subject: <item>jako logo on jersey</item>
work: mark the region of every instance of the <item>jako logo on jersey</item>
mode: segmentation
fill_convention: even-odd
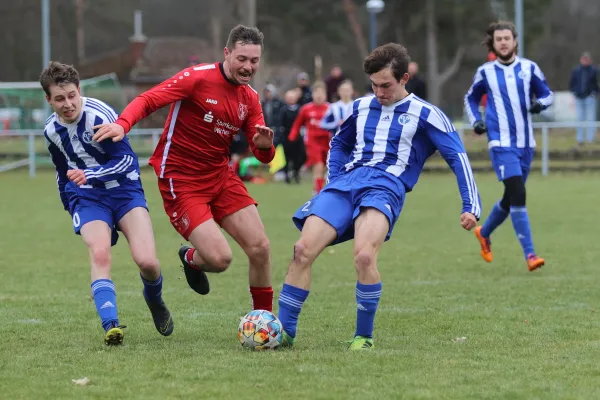
[[[240,120],[244,120],[248,113],[248,109],[247,105],[240,103],[239,102],[238,112],[238,116]]]
[[[216,105],[218,104],[217,100],[212,99],[208,98],[206,99],[206,103],[208,103]]]
[[[398,118],[398,123],[402,125],[405,125],[409,123],[410,121],[410,116],[407,114],[401,114]]]
[[[204,120],[206,122],[212,123],[212,122],[214,118],[214,115],[213,117],[212,112],[210,112],[206,114],[205,113]]]

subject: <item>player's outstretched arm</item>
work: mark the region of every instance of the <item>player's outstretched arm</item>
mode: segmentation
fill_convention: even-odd
[[[143,93],[138,96],[130,103],[127,106],[115,123],[102,124],[94,126],[95,133],[92,139],[98,142],[111,138],[115,141],[121,140],[131,129],[138,122],[159,109],[170,104],[188,97],[193,92],[195,85],[199,81],[196,75],[201,71],[195,71],[194,68],[187,68],[169,79]]]
[[[472,229],[481,215],[481,202],[477,187],[467,154],[458,134],[452,125],[442,124],[440,127],[436,120],[428,126],[428,134],[437,149],[453,171],[456,177],[463,205],[461,219],[461,225],[466,229]],[[447,126],[450,126],[453,130],[449,132]],[[433,119],[442,118],[435,115]],[[466,213],[472,215],[473,219],[464,213]]]
[[[482,121],[482,116],[479,110],[479,105],[483,96],[486,92],[486,82],[484,78],[483,72],[480,67],[476,73],[472,84],[469,90],[464,97],[464,102],[465,110],[470,122],[471,126],[474,126],[477,121]]]
[[[331,139],[329,153],[327,159],[327,167],[328,171],[326,181],[329,182],[337,178],[344,170],[345,164],[349,162],[351,154],[356,144],[356,114],[354,113],[346,119],[342,125],[338,133]]]
[[[46,143],[51,156],[52,161],[55,166],[56,170],[57,181],[59,194],[64,210],[69,210],[69,199],[65,191],[65,186],[69,181],[67,174],[69,168],[65,157],[55,144],[51,142],[46,137]]]
[[[531,88],[536,98],[535,103],[531,105],[530,112],[533,113],[538,113],[546,109],[553,103],[554,97],[553,93],[550,89],[541,70],[537,64],[532,63],[531,70]]]
[[[300,129],[305,123],[307,119],[306,116],[306,107],[302,106],[300,109],[298,114],[292,125],[288,139],[291,142],[293,142],[299,137],[300,133]]]

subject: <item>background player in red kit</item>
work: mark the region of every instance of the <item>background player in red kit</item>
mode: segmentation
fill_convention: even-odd
[[[300,110],[298,116],[294,122],[288,139],[292,142],[298,137],[301,127],[306,127],[305,147],[306,147],[307,160],[305,165],[312,168],[314,183],[314,194],[318,194],[324,186],[325,165],[327,157],[331,135],[330,131],[320,127],[321,121],[327,112],[329,105],[326,101],[326,91],[324,85],[320,84],[314,84],[312,93],[313,101],[303,106]]]
[[[249,258],[249,282],[254,308],[271,310],[273,297],[271,282],[270,247],[254,201],[241,181],[229,167],[229,148],[239,129],[243,131],[256,158],[266,164],[274,158],[273,131],[266,127],[258,95],[248,84],[259,67],[264,35],[257,29],[238,25],[231,31],[224,52],[225,62],[200,65],[188,68],[139,96],[128,105],[115,123],[101,125],[93,138],[98,141],[109,138],[117,142],[138,122],[160,108],[172,104],[164,131],[150,161],[157,175],[165,210],[175,228],[194,247],[182,246],[179,251],[188,283],[199,294],[209,293],[209,283],[205,272],[224,272],[231,263],[232,251],[220,229],[219,225],[240,245]]]

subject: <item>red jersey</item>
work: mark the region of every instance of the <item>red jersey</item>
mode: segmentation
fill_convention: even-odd
[[[274,158],[275,150],[273,146],[269,149],[257,149],[252,139],[256,132],[255,125],[265,125],[261,106],[257,92],[248,85],[238,85],[228,80],[221,63],[199,65],[185,69],[171,78],[140,95],[127,106],[116,122],[122,126],[126,134],[138,122],[160,108],[172,103],[162,136],[149,161],[159,178],[181,178],[217,176],[227,170],[229,161],[229,149],[233,139],[241,129],[246,136],[251,150],[259,161],[267,164]]]
[[[329,106],[329,103],[317,104],[311,102],[302,106],[295,120],[288,137],[289,141],[295,141],[300,133],[300,128],[305,125],[307,129],[306,135],[306,139],[308,142],[312,138],[330,138],[330,131],[320,127],[321,120],[324,118]]]

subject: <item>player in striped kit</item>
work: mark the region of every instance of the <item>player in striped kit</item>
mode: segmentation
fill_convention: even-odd
[[[532,271],[544,265],[545,260],[535,254],[526,204],[526,192],[525,185],[533,158],[535,145],[531,115],[542,111],[552,104],[553,96],[538,65],[528,59],[517,57],[517,32],[512,22],[501,21],[490,24],[484,43],[498,58],[487,63],[478,68],[472,85],[465,97],[465,109],[475,132],[480,135],[487,131],[489,148],[491,161],[499,180],[504,183],[504,195],[493,207],[484,225],[476,228],[475,233],[481,247],[481,255],[485,261],[492,262],[492,256],[490,236],[494,230],[510,216],[516,234],[522,247],[528,270]],[[484,94],[488,94],[484,121],[479,110],[479,103]]]
[[[294,254],[279,299],[279,316],[285,331],[283,345],[291,346],[295,341],[297,321],[303,304],[309,293],[312,263],[327,246],[354,239],[354,262],[358,277],[356,285],[357,317],[356,329],[350,350],[370,350],[373,346],[373,324],[382,290],[382,285],[376,262],[381,245],[390,238],[394,225],[400,214],[407,192],[411,191],[416,183],[427,158],[438,150],[455,173],[462,201],[461,226],[468,230],[475,227],[481,211],[480,200],[467,155],[455,128],[445,114],[436,107],[407,92],[405,86],[409,78],[407,71],[410,59],[405,47],[391,43],[375,49],[364,61],[364,71],[370,78],[374,95],[360,98],[354,102],[352,115],[344,122],[340,130],[332,140],[329,156],[329,182],[320,194],[304,204],[292,218],[302,233],[294,247]]]
[[[344,121],[352,114],[353,108],[353,96],[354,90],[352,82],[349,80],[345,80],[340,85],[338,89],[338,95],[340,96],[340,100],[334,103],[330,104],[328,109],[324,117],[321,121],[320,128],[330,130],[334,135],[339,129]]]
[[[81,236],[88,249],[91,263],[91,286],[95,304],[105,332],[105,343],[110,346],[123,343],[123,326],[119,325],[114,283],[111,279],[111,247],[116,244],[119,230],[123,232],[129,243],[133,258],[140,269],[140,276],[144,286],[143,295],[150,310],[157,330],[166,337],[172,333],[174,325],[170,314],[162,298],[162,275],[156,254],[152,227],[141,182],[138,161],[127,140],[120,142],[107,141],[101,144],[92,139],[94,126],[103,123],[115,122],[117,116],[111,107],[99,100],[80,96],[78,72],[71,66],[52,61],[41,74],[40,83],[54,112],[46,121],[44,132],[50,154],[57,171],[57,179],[60,197],[64,208],[71,214],[75,233]]]

